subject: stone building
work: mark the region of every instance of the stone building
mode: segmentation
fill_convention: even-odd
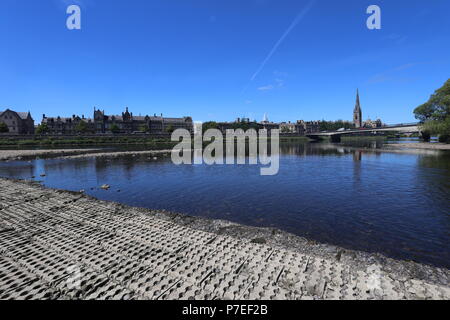
[[[48,118],[44,114],[42,122],[47,124],[49,130],[48,134],[66,134],[70,135],[79,133],[78,128],[80,122],[84,122],[85,133],[100,134],[108,134],[115,133],[130,134],[138,132],[145,132],[155,134],[169,133],[177,129],[183,128],[193,132],[193,122],[191,117],[175,118],[165,118],[161,116],[134,116],[126,107],[126,111],[119,115],[105,115],[105,111],[94,109],[94,118],[79,117],[74,115],[70,118],[54,117],[56,118]]]
[[[359,128],[363,127],[362,118],[362,111],[360,103],[359,92],[359,90],[357,90],[356,104],[355,107],[353,114],[353,121],[355,128]]]
[[[0,123],[4,123],[8,128],[8,134],[34,134],[34,121],[30,113],[31,112],[18,112],[8,109],[4,111],[0,111]]]
[[[78,130],[80,122],[82,121],[86,124],[84,133],[91,133],[91,134],[95,132],[95,128],[93,119],[85,118],[84,115],[81,117],[74,115],[70,118],[66,118],[58,116],[59,117],[48,117],[44,114],[41,124],[46,124],[48,129],[47,133],[53,135],[72,135],[80,133]]]
[[[383,124],[381,119],[376,119],[378,120],[372,121],[370,118],[363,123],[363,127],[373,129],[380,128],[384,125]]]
[[[265,114],[263,119],[260,123],[262,127],[262,129],[269,131],[269,130],[280,129],[280,124],[278,123],[270,122],[267,116],[267,114]]]
[[[295,123],[291,122],[274,123],[269,121],[267,115],[264,115],[263,121],[259,124],[266,130],[279,129],[281,133],[289,133],[298,135],[303,136],[308,133],[313,133],[320,131],[319,121],[312,121],[306,122],[308,121],[299,120]]]
[[[162,114],[158,117],[155,113],[154,116],[136,116],[126,108],[125,112],[120,115],[105,115],[105,111],[98,110],[94,109],[94,114],[95,132],[99,134],[112,133],[111,128],[116,128],[119,132],[128,134],[136,132],[148,132],[154,134],[160,134],[169,133],[177,129],[184,129],[189,130],[192,134],[193,130],[193,121],[191,117],[175,118],[164,118]]]
[[[299,123],[301,122],[293,123],[289,121],[288,123],[284,122],[279,124],[279,128],[281,133],[288,133],[300,135],[304,135],[305,130],[303,124]]]
[[[308,121],[306,122],[302,120],[298,120],[300,121],[297,121],[298,129],[299,133],[301,133],[301,135],[320,132],[320,126],[319,121]],[[303,128],[303,133],[302,131]]]

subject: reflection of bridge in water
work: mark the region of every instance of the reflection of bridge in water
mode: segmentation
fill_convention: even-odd
[[[316,140],[323,138],[329,137],[332,142],[341,142],[341,135],[354,135],[371,133],[374,134],[382,132],[396,132],[406,134],[418,133],[421,134],[421,130],[418,123],[412,123],[408,124],[401,124],[385,126],[378,128],[363,128],[355,129],[344,131],[320,132],[316,133],[312,133],[305,135],[309,138]]]

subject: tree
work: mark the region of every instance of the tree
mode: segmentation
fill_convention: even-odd
[[[446,83],[433,94],[428,101],[415,109],[414,113],[417,119],[423,122],[430,120],[444,121],[448,117],[450,116],[450,78]]]
[[[167,132],[171,134],[172,133],[175,131],[174,126],[170,124],[166,129]]]
[[[82,120],[80,121],[79,121],[75,128],[75,132],[76,131],[79,133],[86,133],[88,130],[88,126],[86,122]]]
[[[421,122],[424,123],[428,120],[432,119],[434,112],[433,107],[430,103],[426,102],[428,103],[423,104],[415,109],[414,112],[416,119],[417,119]]]
[[[422,127],[425,133],[433,135],[439,135],[439,140],[442,142],[450,143],[450,78],[446,83],[433,94],[427,102],[418,107],[414,111],[415,117],[422,122]]]
[[[209,121],[211,122],[206,122],[202,124],[202,128],[203,132],[205,132],[210,129],[219,129],[219,127],[217,123],[213,121]]]
[[[115,134],[120,132],[120,129],[117,124],[113,124],[110,129],[112,133],[113,133]]]
[[[7,133],[9,132],[9,128],[8,127],[5,123],[1,122],[0,123],[0,133]]]
[[[291,129],[290,131],[289,127],[285,126],[283,126],[281,130],[281,133],[291,133]]]
[[[49,129],[47,123],[41,123],[41,124],[37,126],[36,133],[40,135],[45,134],[49,132]]]
[[[150,131],[150,130],[148,125],[146,124],[141,126],[140,125],[139,131],[141,132],[145,132],[143,133],[148,132]]]
[[[261,125],[256,122],[246,122],[240,121],[242,122],[236,122],[232,124],[232,129],[236,130],[241,129],[244,131],[248,131],[249,129],[253,129],[257,131],[262,128],[262,125]]]
[[[341,120],[333,121],[329,121],[321,120],[323,121],[319,121],[319,125],[320,131],[336,131],[342,128],[349,129],[353,128],[354,126],[352,122]]]
[[[439,141],[445,143],[450,143],[450,116],[443,121],[431,120],[424,123],[422,127],[424,131],[425,132],[431,135],[438,135],[439,137]]]

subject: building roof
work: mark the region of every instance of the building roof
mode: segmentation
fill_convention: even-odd
[[[184,122],[188,119],[186,118],[164,118],[164,121],[167,122]]]
[[[16,112],[22,120],[23,118],[24,120],[28,118],[28,116],[29,112]]]
[[[122,115],[105,115],[106,119],[109,119],[107,120],[111,119],[111,121],[114,117],[114,120],[123,121],[123,119]]]
[[[43,123],[47,123],[51,121],[64,123],[71,122],[78,119],[78,118],[68,117],[45,117],[42,121]],[[81,120],[88,122],[93,122],[93,119],[89,118],[79,118]]]
[[[0,115],[2,115],[4,112],[9,111],[13,112],[13,113],[17,114],[17,116],[23,120],[26,120],[27,119],[29,114],[31,113],[29,112],[17,112],[13,110],[9,109],[7,109],[3,111],[0,111]]]
[[[156,116],[134,116],[134,115],[130,118],[134,121],[144,121],[148,119],[148,120],[153,121],[175,122],[184,122],[190,117],[176,118],[167,118]],[[114,118],[117,121],[123,121],[123,116],[119,115],[105,115],[106,119],[111,120]]]
[[[133,120],[142,121],[146,120],[147,117],[145,116],[133,116]]]

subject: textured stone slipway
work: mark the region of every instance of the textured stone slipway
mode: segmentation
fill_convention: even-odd
[[[213,221],[170,213],[133,208],[110,202],[101,201],[76,193],[47,189],[34,183],[0,179],[0,299],[450,299],[449,270],[409,262],[392,260],[378,255],[351,251],[328,245],[314,243],[276,230],[245,227],[222,221]]]

